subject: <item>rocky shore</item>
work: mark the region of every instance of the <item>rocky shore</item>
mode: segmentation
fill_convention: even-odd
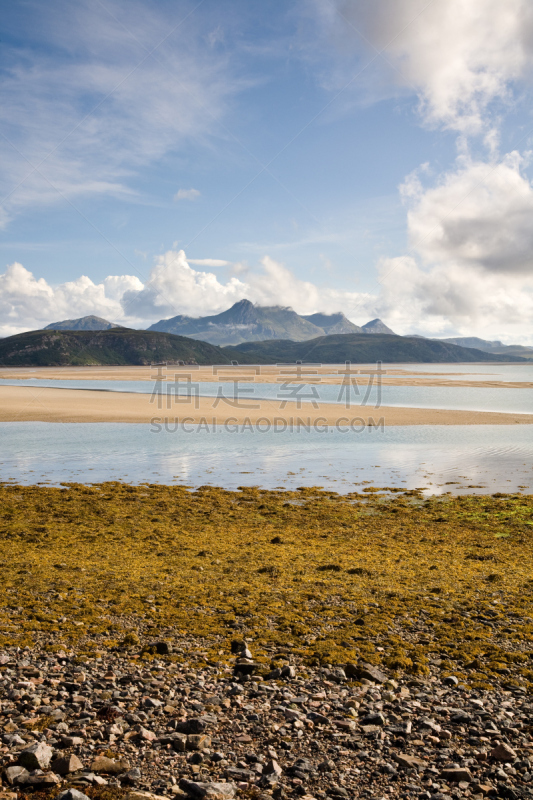
[[[351,798],[420,798],[424,800],[495,797],[511,799],[533,795],[531,720],[533,705],[525,687],[472,690],[453,677],[433,672],[423,678],[397,677],[362,661],[344,666],[305,667],[288,651],[278,654],[281,666],[264,677],[257,675],[253,656],[244,642],[233,642],[232,664],[198,668],[173,658],[171,642],[155,643],[156,655],[148,658],[110,651],[91,659],[80,659],[74,651],[53,653],[37,648],[6,648],[0,655],[1,799],[20,797],[107,800],[141,800],[148,797],[230,800],[234,797],[282,800],[291,797],[343,800]]]

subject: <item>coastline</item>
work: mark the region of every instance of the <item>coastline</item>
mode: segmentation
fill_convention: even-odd
[[[138,381],[152,382],[157,379],[172,383],[176,375],[187,376],[194,382],[225,382],[237,379],[258,384],[303,383],[326,385],[339,385],[348,380],[344,374],[345,365],[304,365],[300,367],[296,365],[243,365],[231,367],[225,366],[188,366],[180,367],[173,365],[159,367],[155,366],[71,367],[0,367],[0,379],[15,380],[79,380]],[[409,369],[409,365],[385,365],[379,379],[382,386],[425,386],[429,387],[527,389],[533,388],[533,381],[507,381],[491,378],[491,363],[482,364],[488,368],[486,373],[471,373],[471,379],[463,379],[463,372],[425,372],[420,370],[420,364],[413,365],[414,369]],[[349,366],[359,387],[365,387],[376,373],[376,364],[354,364]]]
[[[214,397],[185,398],[167,408],[167,397],[162,396],[152,403],[148,394],[71,389],[42,388],[37,385],[33,387],[13,386],[0,386],[0,422],[37,421],[63,423],[89,422],[150,423],[154,420],[172,422],[185,421],[189,424],[227,424],[228,420],[237,425],[254,425],[282,423],[329,427],[353,423],[360,427],[381,424],[389,426],[442,425],[533,425],[533,414],[527,414],[381,406],[380,408],[353,406],[349,410],[340,404],[324,403],[300,403],[299,409],[295,402],[276,400],[240,400],[241,407],[235,407]]]

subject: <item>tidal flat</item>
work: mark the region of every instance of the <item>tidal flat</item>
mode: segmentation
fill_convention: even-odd
[[[371,487],[342,496],[314,487],[293,491],[243,487],[238,492],[203,486],[193,492],[182,486],[109,484],[70,484],[59,487],[7,485],[0,486],[0,528],[3,580],[0,589],[0,647],[28,646],[75,653],[80,661],[108,651],[121,652],[133,661],[154,659],[154,641],[172,642],[170,661],[186,661],[198,667],[231,664],[231,642],[249,642],[260,675],[276,667],[281,653],[289,652],[300,668],[367,662],[384,668],[393,676],[455,675],[463,685],[482,690],[499,685],[533,690],[533,549],[533,498],[529,494],[425,497],[418,491],[381,490]]]

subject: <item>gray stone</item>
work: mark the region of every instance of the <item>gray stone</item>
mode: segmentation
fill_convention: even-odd
[[[19,763],[29,770],[40,769],[48,769],[53,753],[53,749],[43,742],[39,742],[32,745],[21,752],[18,759]]]
[[[270,759],[265,765],[263,770],[263,774],[267,776],[273,775],[280,776],[283,771],[281,767],[278,762],[274,759]]]
[[[203,782],[198,782],[190,781],[186,779],[182,779],[179,784],[180,788],[189,796],[201,800],[204,798],[209,798],[209,800],[231,800],[235,795],[235,787],[233,783],[211,782],[213,783]]]
[[[317,712],[309,712],[306,717],[311,721],[316,724],[321,724],[326,725],[330,723],[329,718],[324,715]]]
[[[71,754],[64,757],[58,758],[52,762],[51,767],[54,772],[60,775],[66,775],[83,769],[83,764],[77,756],[73,754]]]
[[[23,784],[29,776],[29,772],[24,767],[20,766],[11,766],[5,769],[5,775],[7,782],[11,785]]]
[[[57,800],[89,800],[88,796],[78,790],[73,788],[68,788],[70,789],[65,790],[58,795]]]
[[[346,665],[345,670],[346,675],[350,678],[365,679],[377,683],[384,683],[388,680],[388,676],[383,671],[377,667],[364,661],[359,661],[357,665],[350,663]]]
[[[186,734],[201,734],[208,728],[208,721],[197,716],[197,718],[191,718],[177,724],[176,729],[178,732]]]
[[[139,768],[134,768],[121,775],[119,779],[122,784],[133,785],[137,784],[141,779],[142,776]]]
[[[457,686],[459,682],[457,677],[453,676],[446,676],[443,681],[445,685],[453,687],[453,686]]]

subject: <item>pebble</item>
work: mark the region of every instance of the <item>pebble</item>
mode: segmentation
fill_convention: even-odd
[[[0,759],[3,787],[0,800],[14,800],[7,795],[38,789],[62,800],[88,800],[83,790],[94,792],[100,787],[121,788],[124,800],[229,800],[239,796],[261,800],[368,800],[372,798],[436,800],[498,796],[508,800],[533,796],[533,744],[529,730],[533,703],[520,687],[499,687],[491,691],[471,691],[457,681],[441,681],[435,674],[426,679],[396,678],[365,662],[339,667],[304,667],[289,653],[283,660],[293,662],[272,671],[268,680],[235,668],[244,659],[255,664],[250,644],[233,651],[233,667],[212,664],[199,670],[161,654],[145,661],[117,651],[86,660],[81,667],[75,653],[51,653],[44,650],[7,650],[0,654]],[[169,643],[169,654],[177,650]]]

